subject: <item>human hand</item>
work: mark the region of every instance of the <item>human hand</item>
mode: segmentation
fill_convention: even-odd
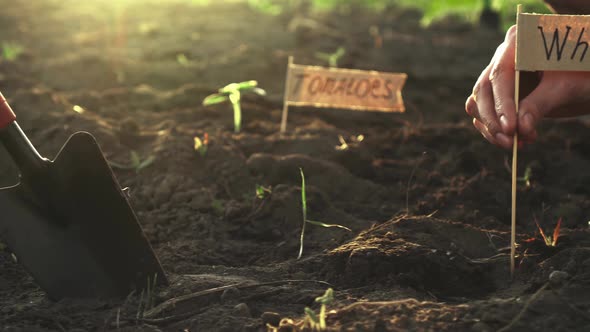
[[[572,116],[590,113],[590,72],[577,72],[551,71],[535,73],[522,72],[520,92],[521,98],[517,120],[514,97],[515,75],[515,49],[516,27],[512,26],[508,31],[504,42],[499,46],[494,55],[491,62],[482,73],[475,84],[472,95],[466,100],[466,111],[473,119],[473,124],[489,142],[507,149],[512,147],[514,133],[518,132],[520,141],[531,143],[537,136],[536,126],[543,117],[561,117]]]

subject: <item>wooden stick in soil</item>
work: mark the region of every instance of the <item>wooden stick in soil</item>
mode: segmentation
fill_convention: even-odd
[[[510,245],[511,249],[510,254],[510,268],[511,278],[514,278],[515,263],[516,235],[516,194],[517,172],[517,163],[518,141],[517,125],[513,140],[512,174],[512,182],[511,189],[512,193],[511,212],[511,234]],[[514,95],[515,102],[516,118],[518,122],[519,100],[519,91],[520,71],[515,69],[515,97]],[[522,5],[517,5],[517,16],[516,21],[518,27],[518,15],[521,13]],[[516,65],[517,56],[516,45],[515,46],[515,63]],[[519,42],[516,36],[516,44]]]
[[[289,56],[286,77],[285,90],[283,100],[283,107],[281,123],[280,130],[281,134],[284,134],[286,131],[288,112],[288,108],[289,104],[288,99],[288,94],[290,90],[290,79],[291,81],[290,69],[293,64],[293,56]]]

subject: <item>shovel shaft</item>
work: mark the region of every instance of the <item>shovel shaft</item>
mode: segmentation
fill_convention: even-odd
[[[47,165],[51,161],[42,157],[38,152],[24,133],[16,121],[16,116],[0,92],[0,142],[2,142],[6,149],[12,157],[21,172],[21,176],[28,178],[36,178],[42,174]]]

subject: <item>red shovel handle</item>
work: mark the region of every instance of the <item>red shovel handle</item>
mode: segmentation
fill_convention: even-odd
[[[16,120],[16,117],[14,113],[4,97],[0,91],[0,129],[4,128],[8,125]]]

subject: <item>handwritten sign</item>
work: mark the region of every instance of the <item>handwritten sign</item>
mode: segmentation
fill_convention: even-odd
[[[590,16],[580,15],[545,15],[520,13],[517,20],[517,56],[516,69],[526,71],[590,71],[590,53],[588,49],[590,40]]]
[[[285,91],[283,115],[281,126],[281,132],[285,132],[288,105],[339,108],[363,111],[404,112],[405,110],[401,92],[407,78],[407,74],[399,73],[391,73],[312,66],[294,65],[290,56],[287,72],[287,79]]]

